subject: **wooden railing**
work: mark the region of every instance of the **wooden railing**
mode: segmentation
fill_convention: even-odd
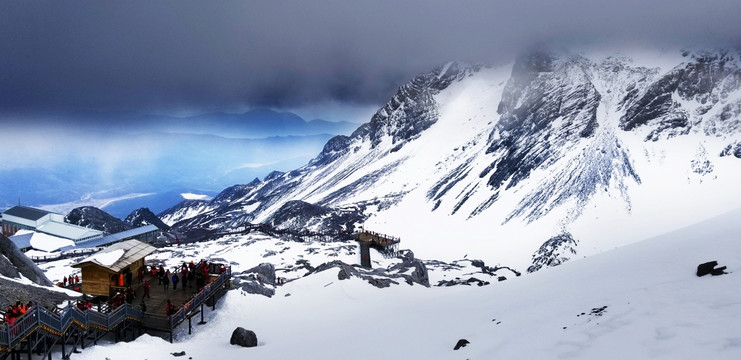
[[[190,314],[197,310],[197,308],[216,293],[231,277],[231,266],[228,266],[225,272],[208,284],[188,302],[181,307],[174,315],[170,316],[170,328],[171,330],[175,328],[188,318]]]
[[[57,313],[42,307],[37,302],[25,314],[20,317],[11,325],[7,323],[0,325],[0,352],[8,352],[20,345],[28,336],[40,330],[55,336],[63,336],[73,325],[84,331],[90,328],[106,332],[111,331],[127,320],[142,322],[143,314],[139,309],[125,303],[109,313],[103,313],[92,310],[81,311],[75,306],[71,304]],[[231,266],[226,271],[207,285],[193,298],[175,314],[169,317],[170,333],[186,319],[190,317],[205,301],[215,295],[217,291],[221,289],[231,277]]]

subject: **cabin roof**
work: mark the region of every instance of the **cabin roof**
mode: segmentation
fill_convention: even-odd
[[[139,260],[154,252],[156,248],[150,245],[134,239],[124,241],[111,245],[80,262],[71,266],[78,268],[85,267],[91,265],[95,265],[116,273],[129,266]]]

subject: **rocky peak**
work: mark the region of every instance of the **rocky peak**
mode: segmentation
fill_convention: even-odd
[[[585,58],[571,57],[564,59],[555,58],[552,54],[537,53],[518,58],[513,68],[512,75],[505,87],[498,109],[501,117],[489,137],[490,145],[486,152],[494,154],[496,159],[480,176],[489,175],[488,184],[497,190],[505,181],[510,180],[507,188],[514,186],[522,180],[528,177],[531,170],[548,161],[553,160],[552,148],[560,148],[576,141],[593,135],[597,126],[596,113],[601,97],[592,83],[586,67]]]
[[[85,206],[73,209],[65,218],[66,222],[71,224],[103,231],[109,234],[112,234],[131,229],[132,227],[118,218],[116,218],[102,210],[91,206]]]
[[[127,216],[123,221],[134,228],[148,225],[154,225],[158,228],[166,231],[171,228],[163,222],[152,212],[147,208],[142,208],[135,210]]]
[[[685,51],[688,60],[669,71],[648,86],[646,90],[634,99],[628,99],[625,113],[620,120],[620,128],[627,131],[644,126],[651,127],[646,139],[656,141],[662,137],[671,137],[689,133],[693,125],[703,122],[703,116],[708,113],[718,104],[730,112],[734,108],[726,104],[729,93],[741,89],[741,68],[736,54],[725,51],[711,52],[703,51],[691,54]]]

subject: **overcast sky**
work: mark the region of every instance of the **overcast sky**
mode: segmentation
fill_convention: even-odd
[[[234,112],[262,106],[311,112],[311,117],[321,117],[322,109],[349,117],[371,111],[387,101],[399,85],[419,73],[451,60],[495,63],[509,60],[522,49],[556,43],[560,44],[677,47],[716,44],[725,46],[741,44],[741,1],[683,0],[662,1],[630,0],[600,1],[580,0],[558,1],[511,0],[467,1],[342,0],[194,1],[58,1],[0,0],[0,119],[95,112],[137,112],[180,115],[216,111]]]

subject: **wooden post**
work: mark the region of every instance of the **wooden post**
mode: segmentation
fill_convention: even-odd
[[[68,357],[65,354],[65,350],[66,336],[64,332],[62,335],[62,342],[61,340],[62,348],[62,359],[66,359]]]
[[[370,246],[369,242],[364,241],[360,241],[360,250],[361,262],[361,266],[368,269],[372,268],[370,254]]]
[[[198,324],[198,325],[202,325],[207,323],[204,321],[204,306],[202,302],[201,307],[201,320]]]

